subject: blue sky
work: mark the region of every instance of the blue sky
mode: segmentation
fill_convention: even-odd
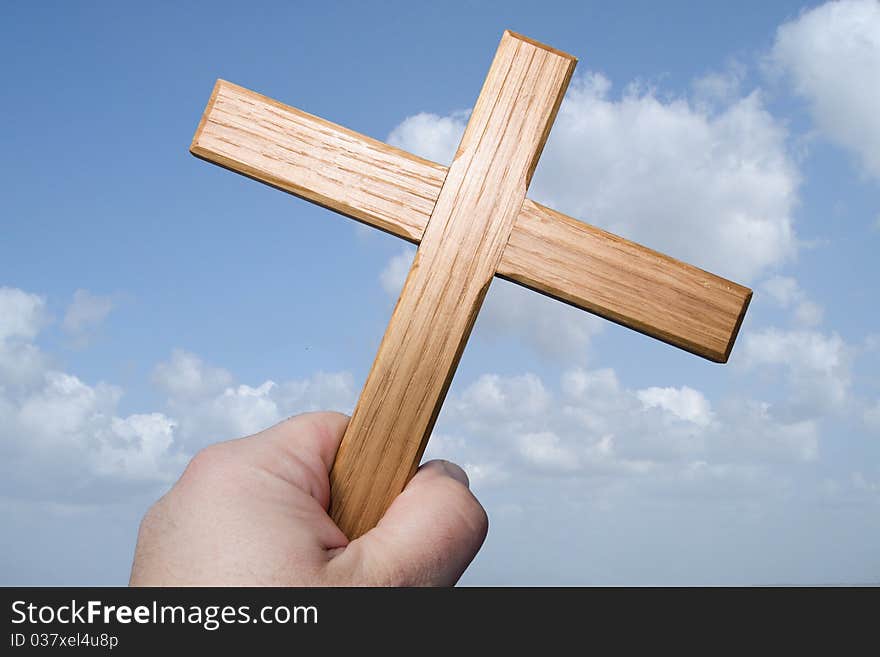
[[[319,407],[350,411],[377,348],[412,252],[399,240],[195,159],[186,151],[215,79],[220,77],[440,162],[450,158],[503,30],[512,29],[578,56],[579,67],[533,182],[530,197],[755,288],[755,298],[729,365],[713,364],[500,281],[494,282],[429,447],[429,455],[463,463],[490,515],[490,538],[463,581],[470,584],[875,582],[880,580],[880,333],[876,303],[880,205],[880,4],[870,1],[833,4],[775,3],[206,3],[16,3],[0,9],[0,54],[4,63],[0,235],[0,517],[0,582],[7,584],[125,583],[139,518],[200,446],[261,428],[291,413]]]

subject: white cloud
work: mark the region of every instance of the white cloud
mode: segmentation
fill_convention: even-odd
[[[798,172],[786,151],[786,130],[764,108],[758,92],[734,100],[717,113],[691,104],[685,98],[663,102],[652,91],[629,87],[618,101],[610,99],[610,81],[597,73],[574,81],[547,147],[548,159],[542,159],[535,182],[535,193],[554,207],[690,262],[733,278],[749,280],[767,267],[787,261],[796,251],[791,215],[797,196]]]
[[[880,54],[880,4],[874,0],[848,0],[841,2],[829,2],[804,13],[779,27],[771,54],[771,62],[787,74],[796,92],[807,100],[816,125],[830,140],[856,154],[866,173],[880,180]]]
[[[791,390],[790,401],[817,410],[839,407],[846,403],[850,384],[850,372],[851,350],[837,333],[825,334],[816,331],[800,330],[787,331],[774,328],[750,331],[744,338],[739,362],[746,368],[777,367],[786,370]]]
[[[15,339],[29,340],[35,337],[46,321],[45,299],[37,295],[28,293],[19,289],[0,286],[0,341]]]
[[[646,407],[658,407],[668,411],[680,419],[692,422],[701,426],[708,426],[712,420],[711,406],[702,393],[687,386],[679,388],[668,387],[664,388],[658,387],[651,387],[637,392],[639,398]]]
[[[546,390],[540,378],[533,374],[505,377],[493,374],[484,374],[464,389],[462,394],[451,398],[444,408],[456,424],[468,429],[490,430],[493,423],[503,421],[507,423],[519,424],[534,416],[541,415],[549,411],[550,396]]]
[[[450,458],[464,464],[476,487],[490,488],[518,481],[561,478],[580,488],[579,499],[596,493],[596,504],[609,506],[621,495],[670,493],[743,495],[756,488],[782,486],[772,478],[773,465],[816,460],[820,453],[819,421],[813,417],[788,417],[766,402],[726,398],[714,405],[702,392],[691,387],[653,386],[632,390],[622,384],[613,369],[567,369],[556,386],[547,385],[538,375],[503,376],[487,373],[449,396],[426,457]],[[121,388],[103,383],[91,385],[76,376],[45,365],[46,359],[33,342],[43,321],[44,300],[17,290],[6,290],[5,323],[5,341],[34,349],[18,353],[22,359],[35,352],[30,380],[14,385],[0,380],[0,452],[4,479],[16,487],[18,497],[53,498],[62,495],[72,503],[103,500],[104,491],[113,490],[114,500],[131,492],[168,484],[195,450],[209,443],[258,431],[292,413],[327,408],[351,410],[358,391],[349,373],[321,373],[280,383],[269,380],[253,385],[237,382],[229,371],[208,364],[194,354],[178,350],[154,369],[154,382],[168,395],[163,412],[120,414]],[[797,393],[809,379],[829,398],[848,386],[848,353],[839,337],[812,333],[760,331],[745,350],[747,366],[780,366],[789,370],[789,384]],[[781,298],[792,297],[791,285],[779,285]]]
[[[500,483],[508,480],[509,474],[495,464],[488,463],[478,464],[464,461],[462,465],[468,475],[471,485],[480,487]]]
[[[807,326],[814,326],[821,323],[824,312],[823,308],[818,304],[809,300],[805,300],[797,305],[795,312],[795,318],[798,323]]]
[[[96,470],[101,474],[147,479],[156,476],[162,481],[176,476],[178,467],[184,462],[184,454],[169,458],[169,454],[173,447],[175,422],[163,414],[155,412],[147,414],[134,414],[125,418],[113,417],[110,427],[111,440],[103,441],[96,455]]]
[[[207,366],[195,355],[178,349],[173,352],[170,360],[157,365],[154,371],[153,381],[173,399],[185,399],[200,398],[218,394],[231,384],[233,379],[232,375],[224,369]]]
[[[28,293],[15,288],[0,287],[0,391],[4,387],[28,385],[37,382],[48,365],[48,359],[31,341],[48,321],[45,299],[37,295]]]
[[[407,246],[399,253],[390,259],[380,274],[380,282],[384,291],[392,298],[397,298],[401,292],[415,255],[415,248]]]
[[[0,389],[0,443],[5,456],[2,467],[7,484],[18,485],[17,493],[24,497],[61,498],[74,502],[78,499],[93,499],[103,487],[114,485],[123,487],[116,494],[132,486],[153,486],[171,482],[186,461],[173,442],[174,421],[160,413],[120,416],[116,409],[122,393],[119,388],[101,383],[91,387],[75,376],[54,370],[44,371],[41,383],[14,391]]]
[[[827,335],[814,331],[795,330],[785,331],[773,328],[750,331],[746,338],[744,349],[744,360],[746,365],[780,365],[831,375],[847,368],[847,347],[838,334]]]
[[[45,302],[41,297],[11,288],[0,288],[0,473],[14,496],[45,499],[62,498],[74,504],[82,502],[105,502],[102,491],[112,487],[114,501],[119,501],[125,494],[168,484],[178,475],[186,461],[200,446],[258,431],[296,412],[329,408],[350,411],[357,393],[350,373],[318,373],[310,377],[278,384],[268,380],[256,386],[237,384],[229,371],[208,365],[193,354],[178,349],[154,370],[154,381],[168,396],[166,412],[122,414],[118,411],[123,389],[101,382],[91,385],[76,376],[52,367],[49,359],[34,342],[45,322]],[[77,329],[89,324],[95,314],[84,313],[72,326]]]
[[[806,326],[814,326],[821,323],[824,312],[822,307],[810,299],[794,278],[782,276],[775,276],[763,282],[761,286],[761,292],[765,294],[781,308],[793,310],[793,316],[797,323]]]
[[[712,72],[694,80],[692,84],[694,91],[695,100],[698,104],[710,109],[728,105],[734,102],[741,96],[742,88],[746,74],[746,67],[740,62],[732,60],[724,72]]]
[[[45,299],[14,288],[0,288],[0,460],[0,469],[5,481],[19,497],[57,498],[75,501],[96,496],[101,488],[112,483],[124,486],[153,486],[170,481],[180,468],[183,458],[173,443],[174,422],[162,413],[120,415],[117,410],[122,391],[117,387],[101,383],[91,386],[75,376],[52,367],[49,357],[33,342],[46,322]]]
[[[794,278],[788,277],[776,276],[764,282],[762,286],[763,291],[767,294],[783,308],[787,308],[802,298],[803,292]]]
[[[273,394],[277,385],[272,381],[267,381],[256,387],[241,385],[227,388],[221,393],[191,408],[189,404],[176,406],[177,415],[182,416],[183,428],[194,432],[193,419],[202,424],[195,429],[199,434],[200,442],[208,443],[216,441],[255,433],[283,419],[282,413]],[[212,427],[216,427],[213,432],[208,433]]]
[[[513,335],[543,356],[559,362],[582,362],[586,359],[591,339],[603,329],[605,320],[576,308],[547,297],[508,281],[496,278],[492,282],[490,289],[476,324],[475,335],[489,340],[506,335]]]
[[[224,369],[211,366],[192,353],[176,350],[169,361],[158,364],[154,372],[154,380],[168,395],[168,410],[178,424],[177,438],[190,452],[216,441],[247,435],[263,429],[291,415],[306,411],[331,409],[349,412],[353,408],[356,392],[353,377],[348,373],[317,373],[307,379],[293,380],[281,384],[268,380],[257,385],[235,384],[232,375]]]
[[[447,165],[451,163],[467,122],[470,110],[457,111],[446,117],[428,113],[421,113],[407,118],[392,130],[387,139],[388,143],[416,154],[424,158]]]
[[[560,437],[550,431],[523,433],[517,439],[519,453],[526,461],[540,469],[545,469],[549,471],[560,471],[564,472],[577,471],[580,467],[578,455],[563,443]]]
[[[650,387],[634,391],[623,386],[613,370],[566,370],[555,390],[534,374],[506,377],[487,373],[460,391],[452,391],[438,422],[439,440],[430,442],[426,458],[447,458],[465,464],[477,488],[486,489],[513,481],[530,488],[528,481],[550,477],[563,478],[579,488],[582,499],[602,500],[604,505],[638,487],[658,491],[689,490],[691,494],[744,494],[762,487],[776,488],[784,484],[784,476],[772,480],[774,468],[817,460],[820,452],[820,434],[817,420],[782,418],[768,402],[724,398],[716,410],[703,393],[692,388]]]
[[[49,363],[49,359],[41,350],[31,343],[11,340],[7,341],[0,340],[0,386],[6,387],[31,385],[39,381]]]
[[[786,150],[787,130],[765,110],[759,93],[734,95],[735,83],[728,84],[724,93],[735,96],[709,105],[684,99],[662,100],[652,91],[629,86],[618,100],[611,97],[611,83],[599,73],[588,73],[573,80],[540,162],[530,196],[564,212],[726,276],[745,281],[793,257],[798,249],[791,216],[798,197],[799,172]],[[466,123],[464,117],[423,114],[407,119],[391,133],[395,144],[428,158],[454,152]],[[712,84],[703,79],[703,87],[719,87],[721,77]]]
[[[100,421],[111,415],[122,394],[119,388],[103,384],[93,387],[85,384],[75,376],[55,371],[47,371],[44,377],[44,385],[21,399],[18,415],[18,423],[32,439],[48,447],[67,442],[70,435],[74,435],[94,420]]]
[[[95,295],[85,289],[77,289],[74,294],[72,301],[66,312],[62,322],[62,328],[68,333],[80,335],[102,323],[106,318],[112,309],[114,304],[111,298],[106,296]]]
[[[819,457],[820,445],[820,424],[817,418],[791,417],[790,413],[767,402],[750,399],[729,399],[722,402],[718,412],[724,419],[724,425],[716,432],[709,451],[718,458],[733,462],[750,462],[757,464],[815,461]]]

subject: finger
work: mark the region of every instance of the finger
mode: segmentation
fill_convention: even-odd
[[[481,547],[488,530],[488,518],[483,508],[470,491],[466,474],[457,465],[444,461],[432,461],[422,466],[403,491],[391,505],[377,527],[352,542],[328,564],[353,580],[368,585],[386,585],[447,586],[455,584]]]
[[[329,504],[329,488],[328,475],[349,419],[347,415],[334,412],[310,412],[291,417],[261,432],[232,443],[238,443],[240,455],[250,463],[306,491],[326,509]]]
[[[337,451],[350,418],[343,413],[325,411],[305,413],[291,417],[271,427],[264,432],[272,439],[278,441],[282,447],[293,448],[317,455],[321,460],[325,473],[329,473],[335,459]]]

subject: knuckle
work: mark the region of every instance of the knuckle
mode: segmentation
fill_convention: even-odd
[[[394,558],[388,558],[395,553],[391,545],[383,545],[384,541],[378,535],[371,538],[374,544],[369,550],[364,545],[356,541],[348,545],[345,549],[344,557],[334,565],[340,565],[345,561],[345,567],[336,571],[335,585],[365,587],[403,587],[415,585],[419,579],[413,574],[414,564],[405,564]]]
[[[446,511],[449,515],[446,520],[452,532],[460,536],[462,532],[453,529],[464,527],[467,531],[467,535],[472,538],[479,546],[484,541],[488,531],[489,519],[484,507],[469,489],[453,479],[444,482],[451,503],[446,505]]]
[[[418,568],[411,565],[407,566],[392,562],[384,561],[386,562],[376,562],[370,567],[367,579],[369,586],[388,587],[392,587],[397,588],[404,587],[419,586],[421,578],[418,575]]]
[[[201,479],[221,475],[228,470],[231,462],[225,446],[221,444],[214,444],[200,450],[192,457],[183,474],[181,479]]]
[[[165,520],[164,505],[164,498],[161,498],[147,509],[142,518],[139,525],[138,534],[140,538],[146,537],[161,530],[161,527]]]

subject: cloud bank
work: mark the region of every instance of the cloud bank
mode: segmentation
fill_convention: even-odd
[[[806,101],[817,129],[831,141],[855,155],[865,175],[880,180],[880,63],[880,4],[874,0],[845,0],[821,5],[780,26],[769,58],[771,65],[784,74],[797,94]]]
[[[760,92],[738,95],[710,104],[683,97],[664,100],[652,89],[630,84],[615,98],[610,80],[600,73],[591,72],[575,77],[563,103],[530,190],[531,197],[568,214],[730,278],[746,282],[793,259],[798,247],[792,214],[798,201],[799,171],[788,151],[786,127],[765,109]],[[466,123],[466,116],[459,112],[444,117],[425,113],[407,118],[388,135],[391,144],[444,163],[450,162]]]

